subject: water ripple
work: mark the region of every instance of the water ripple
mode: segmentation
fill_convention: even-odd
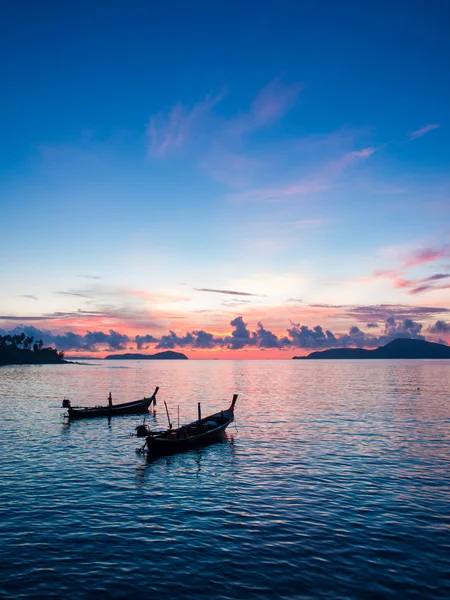
[[[450,364],[439,361],[329,361],[315,364],[298,361],[191,361],[150,363],[133,361],[117,365],[4,367],[0,369],[0,442],[1,446],[0,511],[0,598],[53,598],[84,599],[98,595],[119,600],[142,595],[231,599],[246,598],[309,599],[450,598],[450,487],[448,467],[450,463]],[[196,417],[196,402],[201,397],[204,415],[228,405],[233,393],[238,391],[237,420],[223,442],[202,449],[148,461],[134,453],[141,441],[129,436],[140,419],[132,416],[67,424],[61,419],[63,395],[88,406],[104,402],[110,390],[116,399],[131,400],[152,392],[155,385],[161,386],[157,416],[147,418],[157,428],[166,426],[162,402],[166,399],[174,417],[179,404],[183,423]]]

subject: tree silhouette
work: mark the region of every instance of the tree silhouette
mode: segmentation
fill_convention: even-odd
[[[20,334],[7,334],[3,336],[0,335],[0,365],[13,364],[31,364],[54,363],[60,363],[64,361],[64,353],[50,347],[45,347],[42,340],[34,341],[34,337],[25,335],[23,332]]]

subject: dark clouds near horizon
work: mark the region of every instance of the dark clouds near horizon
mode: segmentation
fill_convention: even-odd
[[[352,326],[347,333],[337,333],[324,329],[319,325],[311,328],[299,323],[291,323],[284,336],[279,336],[266,328],[259,321],[256,330],[251,330],[240,315],[230,322],[232,328],[231,335],[217,336],[204,330],[196,330],[180,335],[171,330],[166,334],[158,337],[151,334],[131,338],[127,335],[111,329],[108,333],[97,331],[89,331],[83,335],[68,331],[62,334],[54,334],[47,330],[42,330],[30,325],[20,325],[9,331],[0,330],[0,333],[24,333],[43,340],[45,346],[55,346],[58,350],[69,351],[84,351],[95,352],[105,348],[115,351],[125,350],[133,342],[138,350],[149,348],[148,344],[154,344],[154,349],[163,350],[179,348],[206,349],[219,348],[233,350],[239,350],[249,348],[291,350],[298,349],[317,350],[340,347],[366,347],[371,348],[386,344],[396,338],[425,339],[423,332],[423,325],[409,318],[398,320],[392,314],[385,321],[382,331],[377,335],[363,331],[356,325]],[[450,324],[438,319],[435,324],[428,328],[427,332],[433,335],[450,333]],[[371,323],[367,327],[373,328],[375,324]]]

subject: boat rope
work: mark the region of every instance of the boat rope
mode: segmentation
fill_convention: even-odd
[[[146,440],[143,445],[142,447],[136,449],[136,453],[139,454],[139,455],[144,453],[147,445],[147,440]]]

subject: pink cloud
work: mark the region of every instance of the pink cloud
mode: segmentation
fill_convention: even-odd
[[[378,270],[373,273],[373,276],[368,278],[368,281],[372,281],[374,279],[383,278],[387,278],[392,280],[394,287],[398,289],[412,287],[410,286],[416,285],[416,282],[409,280],[403,279],[401,271],[393,270]]]
[[[367,158],[374,154],[376,150],[375,148],[370,147],[364,149],[360,151],[355,151],[350,153],[350,156],[356,158]]]
[[[202,101],[196,104],[190,110],[179,101],[168,113],[158,113],[150,119],[147,130],[149,141],[149,152],[154,155],[163,156],[169,152],[181,148],[186,142],[194,127],[199,124],[218,103],[222,100],[224,93],[214,96],[210,94]]]
[[[394,287],[397,288],[407,288],[412,286],[410,285],[414,285],[414,282],[410,280],[406,280],[400,277],[393,279]]]
[[[231,199],[239,201],[274,201],[289,197],[309,194],[323,191],[334,187],[323,182],[312,180],[306,181],[292,182],[284,186],[273,188],[272,187],[255,189],[244,192],[231,195]]]
[[[357,151],[352,151],[345,154],[339,158],[328,163],[323,170],[323,174],[329,177],[336,177],[343,171],[361,160],[370,158],[377,150],[376,148],[370,147]]]
[[[436,129],[440,127],[440,125],[438,124],[429,124],[418,130],[412,132],[409,137],[410,140],[413,140],[423,136],[429,132]]]
[[[278,80],[274,80],[267,85],[258,95],[253,103],[250,118],[254,126],[264,126],[277,120],[287,112],[295,103],[302,88],[301,84],[284,85]]]
[[[256,158],[228,150],[223,147],[216,147],[205,157],[200,162],[200,166],[213,178],[230,186],[240,188],[248,186],[250,182],[263,167],[263,162]]]
[[[429,291],[441,289],[448,289],[450,285],[446,284],[436,285],[437,282],[450,278],[450,273],[438,273],[425,278],[414,280],[410,280],[404,279],[402,271],[398,270],[380,270],[374,272],[373,276],[359,281],[366,282],[383,277],[384,277],[392,280],[394,288],[400,289],[405,288],[409,288],[408,293],[414,295]],[[416,260],[420,260],[420,256],[414,258],[414,262],[408,266],[415,266],[418,264],[422,264],[423,261],[428,262],[435,259],[433,257],[436,253],[429,252],[422,255],[422,262],[417,263]],[[425,260],[426,257],[430,260]]]
[[[163,156],[184,146],[192,135],[193,131],[201,126],[204,131],[208,129],[205,121],[214,107],[222,100],[224,93],[216,95],[209,94],[203,101],[197,103],[190,109],[179,101],[168,113],[159,113],[150,118],[147,130],[149,141],[149,151],[151,155]],[[241,135],[274,123],[286,113],[295,103],[302,86],[298,84],[285,85],[279,80],[274,80],[267,85],[256,97],[247,113],[238,115],[223,123],[224,129],[222,133],[226,135],[233,134]],[[220,126],[220,122],[216,121],[216,125]]]
[[[305,179],[288,183],[280,187],[271,187],[254,189],[232,195],[231,198],[240,201],[264,201],[279,200],[288,197],[308,194],[327,190],[335,187],[333,180],[345,169],[361,159],[367,159],[377,150],[374,148],[366,148],[362,150],[350,152],[340,158],[329,163],[317,174]]]
[[[253,102],[249,111],[235,117],[228,123],[227,132],[236,135],[242,135],[259,129],[274,123],[287,113],[296,103],[299,94],[303,87],[301,84],[283,84],[278,78],[270,83],[260,91]]]
[[[426,248],[415,251],[409,256],[404,263],[403,267],[408,268],[435,261],[445,257],[449,256],[450,252],[450,246],[445,246],[442,248]]]
[[[393,279],[399,276],[399,272],[396,270],[378,270],[373,273],[373,277],[375,278],[384,277],[388,277]]]

